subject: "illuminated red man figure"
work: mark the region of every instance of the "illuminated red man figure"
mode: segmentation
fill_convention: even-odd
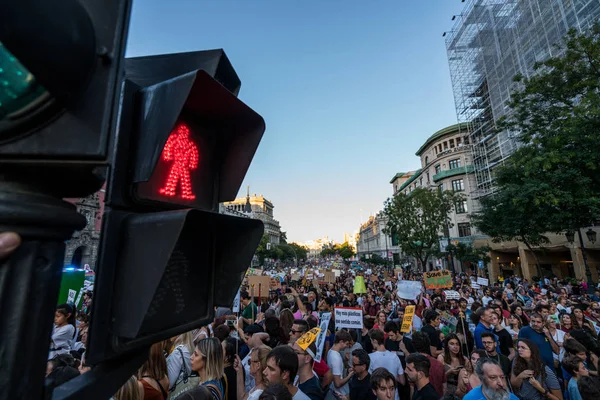
[[[175,197],[177,194],[177,185],[180,184],[180,198],[187,200],[195,200],[195,196],[192,190],[190,171],[197,169],[198,165],[199,157],[197,146],[190,137],[190,129],[185,125],[179,124],[169,136],[162,153],[161,157],[163,161],[172,162],[164,187],[159,190],[159,193],[169,197]]]

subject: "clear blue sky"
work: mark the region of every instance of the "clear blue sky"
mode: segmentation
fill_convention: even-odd
[[[261,193],[275,204],[275,215],[290,240],[303,241],[327,235],[340,241],[344,232],[353,233],[359,226],[362,208],[363,220],[381,209],[385,200],[393,192],[389,182],[395,173],[419,168],[419,159],[413,154],[433,132],[457,122],[442,32],[452,27],[451,16],[461,12],[463,3],[456,0],[134,0],[127,56],[136,56],[220,48],[225,50],[242,81],[240,98],[264,117],[268,128],[239,193],[245,195],[246,185],[250,185],[252,193]]]

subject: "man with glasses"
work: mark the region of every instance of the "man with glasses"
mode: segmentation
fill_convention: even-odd
[[[463,397],[463,400],[518,400],[518,397],[516,396],[507,389],[506,378],[500,366],[497,361],[489,358],[481,358],[479,362],[475,365],[475,370],[481,382],[480,386],[474,388]]]
[[[317,349],[314,342],[307,346],[305,351],[296,342],[292,347],[298,358],[298,371],[296,385],[298,388],[312,400],[324,400],[325,395],[321,389],[319,380],[313,371],[314,358],[316,357]]]
[[[293,321],[293,324],[290,331],[290,338],[289,343],[292,344],[296,342],[302,335],[308,331],[308,324],[306,320],[301,319],[297,319]]]
[[[481,338],[487,357],[497,361],[506,377],[510,377],[512,366],[511,361],[504,355],[497,352],[497,345],[496,338],[493,333],[488,332],[484,332],[481,334]]]

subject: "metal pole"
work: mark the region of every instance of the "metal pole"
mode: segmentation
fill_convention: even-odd
[[[578,235],[584,263],[587,280],[588,286],[588,293],[591,293],[590,294],[594,292],[594,284],[592,280],[592,277],[590,269],[588,264],[587,257],[583,240],[581,232],[581,231],[578,227],[577,231]]]
[[[0,326],[0,399],[41,399],[54,316],[61,282],[66,240],[70,239],[74,231],[84,229],[87,220],[76,212],[75,206],[49,194],[38,188],[12,182],[0,181],[0,232],[17,232],[23,239],[22,245],[8,258],[0,263],[0,311],[4,321]]]

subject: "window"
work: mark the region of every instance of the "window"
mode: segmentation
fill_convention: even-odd
[[[455,147],[454,140],[455,139],[450,139],[449,142],[450,148],[454,148]]]
[[[467,202],[465,199],[464,201],[460,201],[455,203],[455,207],[457,215],[458,214],[467,213]]]
[[[449,169],[461,168],[460,167],[460,159],[454,159],[449,161]]]
[[[425,164],[426,166],[429,162],[428,161],[428,156],[426,156],[425,159]]]
[[[419,186],[421,186],[422,188],[423,184],[423,179],[421,176]]]
[[[439,164],[435,166],[435,173],[438,174],[441,172],[441,165]]]
[[[443,183],[438,186],[438,189],[441,193],[444,189],[444,186]]]
[[[470,223],[458,223],[457,225],[458,229],[458,233],[459,237],[462,237],[471,236],[471,230]]]
[[[430,182],[430,174],[428,171],[426,175],[427,177],[427,183],[429,186]]]
[[[457,192],[464,191],[464,183],[463,179],[459,179],[457,180],[453,180],[452,183],[452,187],[454,192]]]

